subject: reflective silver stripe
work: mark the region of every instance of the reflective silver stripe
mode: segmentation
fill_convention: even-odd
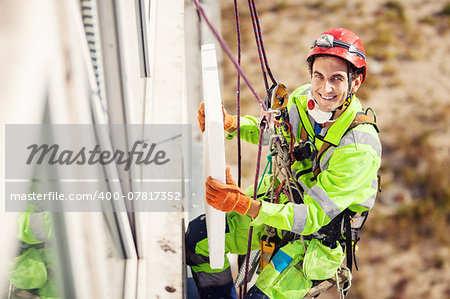
[[[343,137],[337,147],[330,147],[323,156],[320,162],[320,166],[322,171],[327,170],[328,162],[333,153],[336,148],[340,148],[352,144],[364,144],[372,146],[372,147],[380,157],[382,153],[381,144],[378,139],[369,133],[364,132],[356,130],[352,130]]]
[[[302,204],[293,204],[294,210],[294,214],[292,227],[292,231],[299,234],[303,231],[305,227],[308,214],[308,210],[306,205]]]
[[[299,184],[300,184],[303,189],[305,194],[307,194],[310,190],[304,182],[299,178],[297,180]],[[297,173],[298,171],[298,170],[297,170],[295,175],[294,174],[294,178]]]
[[[373,136],[372,134],[365,132],[357,130],[352,130],[352,131],[347,134],[352,134],[354,137],[355,142],[353,143],[370,145],[379,156],[381,157],[382,153],[381,143],[380,143],[379,139]]]
[[[292,126],[293,130],[292,134],[296,137],[297,135],[298,130],[299,126],[300,118],[299,112],[297,107],[294,102],[294,104],[291,107],[290,111],[289,112],[289,121]]]
[[[264,130],[263,133],[262,145],[265,146],[269,145],[270,141],[270,139],[275,133],[276,132],[272,129],[266,129],[268,130]]]
[[[361,204],[360,205],[367,209],[371,209],[374,205],[376,198],[378,190],[378,179],[376,178],[372,180],[371,187],[372,188],[376,190],[376,191],[374,194]]]
[[[292,132],[295,137],[297,137],[298,130],[300,121],[300,115],[297,107],[295,103],[291,106],[291,107],[289,111],[289,121],[292,126],[293,130],[293,132]],[[303,91],[299,96],[303,96],[308,94],[311,89],[311,87],[309,87]]]
[[[320,163],[320,168],[322,171],[326,170],[328,166],[328,162],[334,151],[335,147],[331,146],[325,153],[322,157],[323,158],[319,161]]]
[[[308,91],[311,91],[311,86],[307,88],[299,95],[301,96],[306,95],[310,92]]]
[[[311,189],[308,195],[315,200],[330,219],[332,219],[342,212],[339,208],[328,195],[326,192],[316,185],[314,185]]]
[[[44,221],[45,213],[31,213],[29,217],[29,227],[35,239],[44,242],[48,240],[48,236]]]
[[[192,271],[192,274],[195,281],[197,285],[197,287],[202,288],[216,286],[222,286],[227,284],[233,280],[232,276],[230,266],[223,271],[216,273],[196,272]]]

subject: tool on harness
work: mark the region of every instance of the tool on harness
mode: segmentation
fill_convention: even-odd
[[[271,97],[265,97],[268,102],[266,105],[267,107],[271,107],[271,110],[277,111],[281,111],[287,107],[288,100],[288,96],[287,89],[285,85],[281,83],[276,83],[278,84],[271,85],[273,86],[269,89]]]
[[[259,128],[269,129],[273,129],[274,119],[278,118],[283,114],[281,113],[287,114],[286,108],[288,101],[288,96],[287,89],[285,85],[281,83],[275,83],[267,90],[267,94],[264,101],[265,104],[268,109],[267,111],[262,110],[261,113],[259,125],[258,124]]]
[[[352,276],[351,269],[348,268],[341,265],[341,267],[342,269],[347,271],[347,281],[345,282],[343,287],[340,286],[341,282],[338,280],[340,280],[339,273],[339,268],[336,272],[335,276],[336,282],[336,286],[339,293],[339,295],[341,299],[345,298],[346,293],[347,293],[351,286]]]
[[[266,236],[261,239],[261,251],[260,266],[260,270],[264,269],[270,262],[271,258],[276,246],[276,240],[277,239]]]
[[[341,288],[339,284],[339,279],[336,278],[336,283],[341,296],[346,295],[351,285],[351,274],[353,261],[357,270],[358,268],[356,260],[355,249],[359,240],[359,232],[363,226],[368,216],[368,211],[358,214],[347,209],[335,218],[327,225],[323,227],[317,232],[313,234],[305,236],[301,236],[292,232],[287,231],[283,231],[283,237],[276,245],[275,249],[272,254],[271,259],[274,257],[278,250],[287,244],[303,237],[306,240],[317,239],[322,242],[322,244],[331,248],[336,248],[338,243],[345,247],[346,255],[346,266],[340,266],[348,271],[347,280]],[[315,285],[319,284],[323,281],[314,281]]]
[[[296,145],[293,149],[293,154],[295,158],[298,162],[300,162],[306,159],[313,161],[317,155],[317,150],[316,150],[314,145],[309,141],[305,141],[301,140],[298,145]]]

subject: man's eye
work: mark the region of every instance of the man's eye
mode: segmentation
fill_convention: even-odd
[[[335,77],[334,79],[339,81],[343,81],[343,78],[341,77]]]

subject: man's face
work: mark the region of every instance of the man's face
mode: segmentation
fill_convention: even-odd
[[[346,62],[336,57],[331,56],[317,57],[313,64],[311,81],[312,87],[312,93],[321,110],[327,112],[331,112],[343,104],[346,98],[348,89],[347,66]],[[352,91],[356,92],[360,84],[360,80],[357,79],[353,81]]]

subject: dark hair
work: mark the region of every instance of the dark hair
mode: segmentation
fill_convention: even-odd
[[[316,58],[321,57],[325,57],[330,56],[338,58],[347,63],[348,67],[348,69],[353,80],[359,75],[364,75],[365,71],[365,67],[358,68],[351,63],[340,57],[327,54],[318,54],[310,57],[307,61],[310,74],[312,77],[312,74],[313,64]]]

